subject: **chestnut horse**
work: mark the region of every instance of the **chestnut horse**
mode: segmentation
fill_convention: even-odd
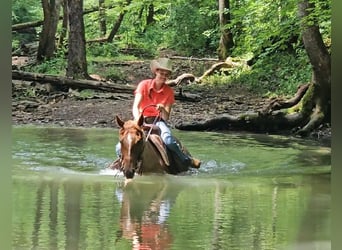
[[[178,174],[189,170],[189,166],[182,164],[179,158],[169,150],[166,147],[162,142],[161,137],[155,133],[151,133],[151,128],[144,124],[143,116],[140,116],[138,121],[129,120],[124,122],[116,115],[116,121],[120,128],[119,133],[119,139],[121,146],[121,169],[127,179],[133,179],[135,172],[141,175],[147,173],[161,173]],[[183,151],[187,154],[190,155],[188,151],[181,145]],[[154,125],[147,125],[150,126],[155,126],[157,131],[159,128]]]

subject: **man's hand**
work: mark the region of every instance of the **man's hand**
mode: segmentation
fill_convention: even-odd
[[[156,107],[156,109],[160,111],[164,111],[165,109],[164,105],[162,104],[157,104]]]
[[[170,115],[171,109],[171,105],[156,104],[156,109],[160,111],[160,116],[166,121],[168,120]]]

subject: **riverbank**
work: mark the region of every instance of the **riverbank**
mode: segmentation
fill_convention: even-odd
[[[35,95],[29,96],[27,90],[29,83],[17,83],[13,86],[12,117],[13,125],[23,125],[28,124],[40,126],[85,127],[118,128],[114,118],[116,114],[124,120],[132,118],[131,109],[133,98],[133,94],[116,94],[110,93],[94,92],[88,97],[80,96],[79,92],[72,92],[66,93],[60,92],[50,96],[42,90],[43,86],[35,86]],[[227,113],[232,115],[242,113],[251,112],[259,110],[268,103],[268,99],[251,93],[246,89],[242,87],[210,87],[196,86],[183,91],[185,95],[190,94],[195,95],[199,98],[195,100],[189,99],[177,100],[172,111],[170,122],[171,127],[175,127],[177,123],[182,122],[200,121],[213,118],[221,114]],[[314,139],[330,143],[331,137],[331,129],[323,126],[320,130],[314,131],[310,137]]]

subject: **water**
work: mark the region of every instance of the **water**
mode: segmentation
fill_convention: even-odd
[[[12,245],[14,249],[197,249],[331,249],[330,238],[331,207],[330,180],[330,148],[311,141],[279,136],[188,132],[175,131],[176,136],[184,143],[193,155],[202,160],[201,169],[178,176],[138,176],[124,188],[124,177],[104,168],[114,159],[114,146],[117,140],[117,131],[113,129],[97,129],[13,127],[13,181],[12,190],[13,210]]]

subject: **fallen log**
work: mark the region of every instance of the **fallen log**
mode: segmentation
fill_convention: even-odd
[[[91,89],[104,91],[114,93],[125,93],[132,94],[137,86],[131,85],[127,85],[95,80],[95,75],[90,75],[94,77],[94,80],[80,79],[75,79],[63,76],[52,75],[35,73],[27,72],[16,70],[12,70],[12,80],[34,81],[43,84],[49,84],[47,83],[58,85],[67,86],[71,88],[80,89]],[[175,91],[175,98],[178,100],[195,101],[193,102],[199,101],[201,97],[198,95],[189,93],[185,94],[180,91]]]
[[[257,112],[248,113],[235,115],[223,114],[225,115],[219,115],[215,117],[200,121],[186,122],[180,122],[174,126],[179,130],[198,131],[215,131],[219,130],[228,131],[242,131],[259,132],[263,133],[270,132],[275,133],[281,131],[290,131],[297,127],[302,125],[305,121],[305,117],[300,113],[286,114],[281,112],[277,113],[264,115]]]
[[[128,93],[133,93],[135,87],[130,85],[117,84],[100,81],[93,80],[79,79],[73,79],[68,77],[53,75],[42,74],[13,70],[12,73],[12,79],[18,80],[33,81],[39,82],[43,84],[48,84],[46,83],[68,86],[72,88],[89,89],[93,89],[111,92]]]

